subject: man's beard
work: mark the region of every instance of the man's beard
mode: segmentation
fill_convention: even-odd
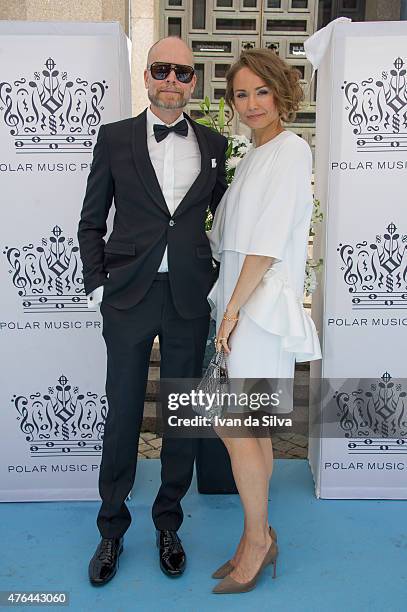
[[[175,101],[171,102],[166,102],[160,99],[160,97],[151,93],[148,90],[148,97],[151,103],[155,106],[159,108],[167,109],[167,110],[184,108],[188,103],[189,99],[186,99],[182,93],[180,97]]]

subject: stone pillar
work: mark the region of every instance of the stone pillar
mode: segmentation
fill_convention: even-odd
[[[27,13],[25,0],[0,0],[0,20],[27,20],[26,13]]]
[[[365,21],[398,21],[400,18],[400,0],[366,0]]]
[[[143,75],[146,64],[148,50],[159,38],[159,21],[158,17],[159,9],[159,2],[154,0],[145,0],[141,3],[140,0],[131,0],[131,27],[132,49],[132,91],[133,115],[139,114],[149,103],[146,91],[144,85],[144,79]]]
[[[4,20],[51,21],[119,21],[123,29],[128,36],[129,32],[129,0],[38,0],[0,0],[0,19]]]

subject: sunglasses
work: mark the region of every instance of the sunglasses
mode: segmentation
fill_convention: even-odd
[[[193,67],[186,65],[176,64],[164,62],[155,62],[148,67],[150,71],[153,78],[157,80],[164,80],[168,77],[172,70],[174,69],[177,80],[185,84],[190,83],[192,79],[195,72]]]

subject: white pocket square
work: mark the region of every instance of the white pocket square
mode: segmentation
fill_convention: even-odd
[[[216,168],[217,166],[216,158],[212,158],[211,161],[212,165],[212,168]]]

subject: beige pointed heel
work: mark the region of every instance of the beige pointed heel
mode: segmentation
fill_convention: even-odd
[[[212,578],[216,579],[220,579],[225,578],[234,568],[234,566],[229,559],[228,561],[221,566],[212,574]],[[272,526],[269,526],[269,532],[270,536],[273,540],[273,541],[277,543],[277,535],[275,531]]]
[[[229,574],[211,591],[216,594],[229,594],[242,593],[250,591],[256,587],[257,581],[261,573],[266,566],[272,563],[273,565],[273,578],[276,578],[276,563],[278,552],[278,547],[274,540],[273,540],[267,553],[259,569],[255,575],[250,581],[243,583],[236,581]]]
[[[212,578],[217,579],[221,579],[225,577],[234,569],[234,565],[232,564],[230,560],[226,562],[221,566],[212,574]]]

